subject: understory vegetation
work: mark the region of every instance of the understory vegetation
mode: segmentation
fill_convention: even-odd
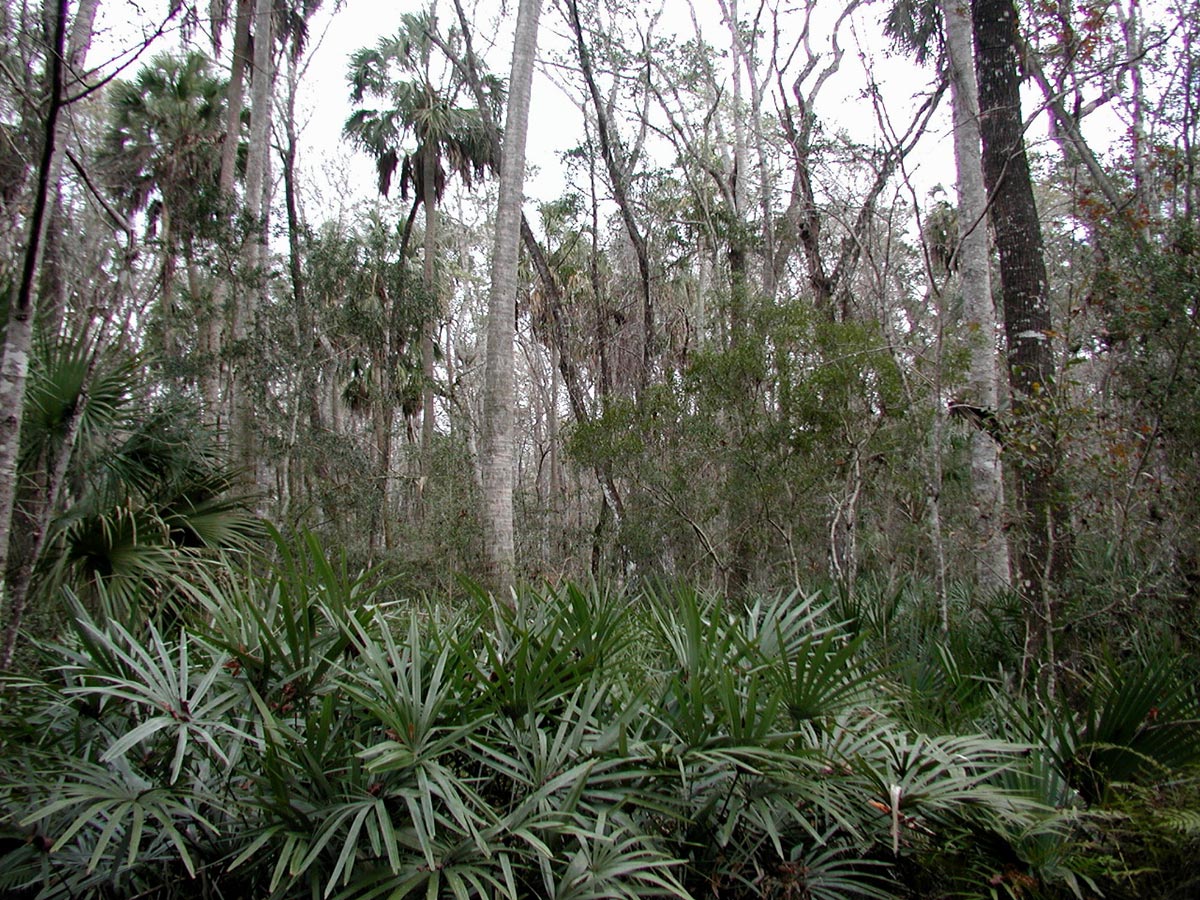
[[[37,644],[38,666],[5,678],[0,696],[0,889],[8,897],[463,897],[980,898],[1191,897],[1198,886],[1191,860],[1200,843],[1196,681],[1168,648],[1153,644],[1095,655],[1055,699],[1037,700],[1016,681],[1012,662],[987,651],[1008,645],[1003,622],[958,611],[952,641],[942,639],[934,601],[917,584],[853,609],[836,595],[816,591],[736,603],[667,584],[626,593],[571,586],[524,592],[505,604],[466,584],[463,604],[401,599],[392,580],[336,562],[313,536],[274,537],[268,560],[199,577],[166,604],[149,592],[67,602],[68,627],[58,641]]]
[[[0,900],[627,900],[1196,900],[1200,880],[1200,0],[209,0],[0,0]]]

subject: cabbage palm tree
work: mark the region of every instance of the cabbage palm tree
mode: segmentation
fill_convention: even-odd
[[[165,353],[172,355],[173,309],[178,256],[182,256],[192,303],[204,291],[197,257],[205,238],[213,238],[223,206],[218,184],[224,131],[225,83],[213,74],[210,59],[196,50],[183,55],[161,54],[152,59],[131,81],[116,81],[111,90],[111,113],[102,158],[107,180],[127,213],[145,211],[161,247],[161,309],[166,331],[163,336]]]
[[[382,39],[375,47],[361,49],[352,56],[349,76],[352,102],[360,106],[345,123],[344,132],[376,159],[380,192],[387,197],[398,168],[402,198],[412,189],[414,200],[405,228],[405,243],[418,207],[423,207],[425,216],[423,284],[428,297],[436,296],[434,264],[438,232],[437,210],[450,176],[457,176],[468,186],[496,164],[491,143],[478,110],[456,105],[458,84],[436,85],[432,71],[435,20],[429,13],[404,15],[400,29],[394,36]],[[434,430],[433,379],[433,321],[426,324],[422,338],[423,397],[422,456],[426,465]],[[365,106],[369,102],[379,103],[379,108]]]

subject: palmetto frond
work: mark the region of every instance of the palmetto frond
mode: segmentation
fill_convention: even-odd
[[[1164,649],[1142,658],[1117,662],[1111,658],[1103,661],[1079,711],[1062,705],[1049,709],[1019,698],[998,698],[1002,725],[1023,739],[1040,746],[1066,781],[1090,803],[1102,801],[1115,784],[1155,778],[1165,772],[1182,769],[1200,762],[1200,705],[1193,686],[1181,674],[1180,660]]]
[[[572,588],[520,596],[511,608],[479,593],[466,610],[434,616],[418,605],[386,600],[383,586],[330,559],[314,538],[275,536],[276,564],[238,578],[200,572],[176,639],[145,620],[135,628],[81,619],[77,643],[59,649],[61,684],[29,685],[18,706],[0,706],[0,717],[19,714],[41,738],[16,744],[31,775],[24,786],[0,786],[0,803],[27,828],[43,823],[84,875],[71,888],[96,895],[130,878],[149,888],[160,869],[204,870],[232,894],[290,897],[561,897],[886,898],[904,895],[892,881],[896,866],[971,835],[1064,884],[1075,878],[1066,819],[1053,811],[1029,747],[985,736],[916,735],[888,715],[888,687],[846,651],[857,647],[815,598],[793,597],[741,607],[682,591],[623,597]],[[21,866],[21,884],[37,884],[36,863],[23,848],[5,860]],[[988,876],[969,858],[963,885],[985,890]],[[789,704],[799,691],[811,713],[797,718]]]
[[[215,446],[193,427],[188,407],[165,405],[147,409],[139,398],[142,368],[139,360],[110,352],[95,364],[90,361],[92,350],[76,342],[60,345],[34,363],[30,399],[33,406],[26,468],[73,449],[63,507],[51,520],[38,570],[43,595],[50,596],[59,586],[69,586],[88,598],[100,591],[119,608],[129,608],[149,587],[170,594],[196,565],[222,551],[244,549],[259,538],[259,525],[242,499],[232,494],[233,472],[219,460]],[[78,416],[74,448],[60,447],[67,419]]]
[[[57,453],[71,423],[75,424],[76,453],[89,454],[115,429],[125,424],[135,392],[141,381],[141,361],[132,355],[110,353],[93,364],[94,347],[88,341],[78,338],[66,338],[40,347],[31,360],[30,380],[26,398],[28,409],[24,420],[22,444],[22,464],[26,467]]]

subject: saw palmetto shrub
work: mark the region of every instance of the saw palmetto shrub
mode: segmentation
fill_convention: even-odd
[[[573,588],[522,594],[510,606],[478,593],[464,610],[393,600],[386,584],[330,561],[314,539],[278,540],[271,571],[220,580],[198,577],[186,608],[155,620],[143,613],[154,604],[120,604],[106,617],[79,605],[59,642],[40,644],[40,674],[8,677],[0,702],[0,891],[12,897],[624,897],[814,898],[936,896],[1089,896],[1093,881],[1075,857],[1087,781],[1068,782],[1059,756],[1035,750],[1030,734],[924,733],[899,711],[904,691],[818,598],[799,595],[745,605],[680,590],[623,595]]]

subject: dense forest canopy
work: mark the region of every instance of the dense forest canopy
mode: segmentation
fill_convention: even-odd
[[[144,863],[255,895],[426,896],[1192,896],[1198,824],[1196,652],[1200,645],[1200,245],[1197,232],[1200,5],[1193,0],[592,0],[378,4],[269,0],[122,4],[92,0],[5,0],[0,14],[0,618],[0,758],[29,775],[0,782],[0,859],[11,858],[15,896],[168,896]],[[237,772],[253,803],[218,802],[218,771]]]

